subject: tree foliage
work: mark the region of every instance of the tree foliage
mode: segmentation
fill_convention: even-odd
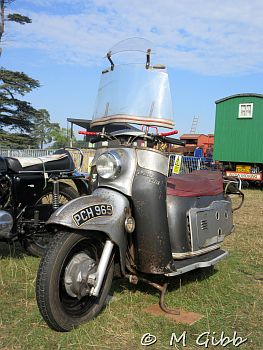
[[[18,23],[23,25],[25,24],[32,23],[32,21],[29,17],[25,16],[22,15],[17,13],[12,13],[14,14],[8,14],[7,19],[9,21],[17,22]]]
[[[2,40],[3,36],[5,32],[5,22],[8,21],[14,22],[18,23],[22,25],[27,24],[32,22],[32,21],[29,17],[22,15],[18,13],[9,13],[6,17],[5,12],[6,6],[11,4],[11,3],[15,1],[16,0],[0,0],[0,43]],[[0,57],[2,53],[2,48],[0,48]]]
[[[34,89],[40,86],[39,81],[31,78],[23,72],[13,71],[2,68],[0,70],[0,133],[1,147],[11,147],[15,148],[34,147],[43,147],[43,144],[51,141],[52,139],[50,135],[51,129],[58,128],[58,124],[51,124],[49,113],[43,109],[38,110],[31,106],[31,104],[21,98],[26,94],[30,92]],[[5,30],[5,21],[15,22],[23,25],[32,22],[29,17],[16,13],[9,13],[6,17],[5,13],[6,7],[11,4],[15,0],[0,0],[0,8],[1,12],[0,23],[0,44]],[[0,47],[0,56],[3,50]]]
[[[33,123],[35,122],[38,115],[38,111],[30,105],[30,103],[20,99],[18,97],[24,96],[27,93],[31,91],[35,88],[40,86],[39,82],[29,77],[24,73],[11,71],[1,68],[0,71],[0,128],[2,129],[8,127],[12,130],[24,132],[28,132],[32,131]]]
[[[33,148],[37,148],[38,146],[34,139],[27,134],[13,132],[11,133],[7,132],[4,130],[0,130],[0,148],[8,149],[9,148],[18,149]]]
[[[74,141],[73,142],[76,140],[74,134],[72,140],[70,139],[69,130],[66,128],[55,128],[51,133],[52,138],[54,142],[52,146],[52,148],[61,148],[66,146],[70,146],[70,141]]]
[[[44,144],[52,141],[51,130],[59,128],[58,124],[50,122],[50,116],[47,110],[43,109],[38,110],[32,107],[30,103],[21,99],[25,94],[40,86],[39,82],[36,80],[31,78],[22,72],[16,72],[0,68],[0,118],[1,146],[18,148],[25,147],[39,147],[39,145],[42,149]]]
[[[45,109],[39,109],[37,113],[37,122],[34,127],[34,129],[31,135],[37,144],[42,150],[45,143],[46,144],[52,142],[52,134],[57,131],[58,131],[60,127],[58,123],[51,123],[50,120],[50,116],[47,110]]]

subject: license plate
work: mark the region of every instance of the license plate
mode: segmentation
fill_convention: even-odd
[[[229,171],[226,171],[226,176],[233,177],[237,177],[243,180],[261,181],[262,179],[262,173],[253,174],[251,173],[241,173]]]
[[[113,212],[113,210],[112,205],[104,204],[99,204],[95,205],[89,206],[80,210],[73,215],[73,219],[78,227],[79,226],[92,219],[103,216],[111,216]]]
[[[245,173],[250,173],[251,171],[251,166],[241,165],[236,165],[236,172]]]

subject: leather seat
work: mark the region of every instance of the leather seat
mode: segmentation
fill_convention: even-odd
[[[214,196],[219,194],[223,192],[223,178],[221,173],[216,171],[211,171],[202,170],[198,171],[195,171],[189,174],[182,174],[174,175],[167,179],[167,195],[174,196],[185,197]]]
[[[34,164],[29,166],[25,166],[23,167],[19,161],[19,158],[9,157],[4,157],[9,172],[10,171],[15,173],[24,172],[29,172],[31,171],[55,173],[66,172],[70,172],[74,171],[75,167],[74,163],[70,154],[65,154],[67,155],[63,158],[54,160],[50,160],[44,161],[38,164]],[[44,160],[45,156],[40,158]]]

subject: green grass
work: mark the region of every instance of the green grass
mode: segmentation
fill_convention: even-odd
[[[94,320],[69,333],[57,333],[49,329],[39,314],[35,299],[35,278],[39,259],[27,256],[23,252],[18,246],[14,247],[1,243],[0,250],[0,350],[19,349],[139,349],[147,348],[140,345],[141,336],[145,333],[151,333],[157,337],[157,342],[149,349],[206,349],[195,344],[196,336],[207,331],[214,332],[217,339],[223,330],[226,336],[233,336],[234,330],[243,338],[247,337],[248,341],[238,349],[262,350],[263,346],[263,246],[263,192],[259,191],[247,190],[244,206],[234,214],[236,229],[234,233],[225,240],[224,247],[230,252],[230,256],[218,265],[214,273],[209,275],[190,273],[180,278],[174,278],[171,282],[166,299],[167,304],[171,308],[181,307],[186,310],[202,313],[204,317],[192,326],[178,324],[163,317],[158,317],[147,314],[143,309],[154,303],[158,303],[159,295],[156,290],[141,284],[137,286],[131,285],[122,279],[114,282],[113,289],[114,297],[104,311]],[[181,344],[173,347],[169,345],[170,338],[173,331],[178,336],[185,331],[187,332],[186,347]],[[222,346],[213,347],[210,342],[208,349],[223,349]],[[237,349],[232,345],[227,345],[225,349]]]

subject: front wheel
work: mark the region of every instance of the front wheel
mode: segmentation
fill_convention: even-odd
[[[98,297],[89,296],[89,286],[86,282],[88,276],[96,271],[103,250],[104,244],[102,236],[97,232],[83,235],[79,233],[60,232],[55,236],[41,261],[38,272],[36,284],[36,298],[39,309],[42,316],[49,326],[51,328],[57,331],[69,331],[81,324],[90,320],[99,314],[104,305],[112,283],[114,266],[112,258],[106,271],[103,283]],[[79,278],[79,276],[85,276],[85,281]]]

